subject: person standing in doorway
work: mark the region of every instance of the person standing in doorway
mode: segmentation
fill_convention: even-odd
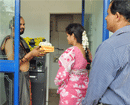
[[[106,18],[107,24],[107,29],[112,32],[113,32],[113,35],[108,39],[101,43],[101,45],[97,48],[94,60],[93,59],[92,67],[89,78],[89,83],[88,88],[85,99],[83,100],[82,105],[96,105],[99,103],[105,105],[130,105],[130,56],[130,0],[112,0],[109,6],[108,10],[108,14]]]
[[[89,54],[91,52],[89,52],[87,47],[88,43],[88,38],[87,40],[86,32],[82,26],[83,25],[81,25],[77,23],[71,23],[73,24],[69,24],[66,29],[68,44],[72,45],[73,46],[69,48],[60,56],[59,61],[59,69],[56,76],[54,81],[56,86],[58,86],[58,90],[57,93],[60,94],[60,98],[59,105],[80,105],[82,101],[82,100],[85,96],[87,89],[89,80],[88,75],[88,71],[90,68],[91,60]]]

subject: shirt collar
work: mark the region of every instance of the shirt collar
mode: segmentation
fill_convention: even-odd
[[[119,35],[123,33],[130,32],[130,25],[126,25],[128,26],[125,26],[119,29],[114,33],[113,34],[111,37],[113,37]]]

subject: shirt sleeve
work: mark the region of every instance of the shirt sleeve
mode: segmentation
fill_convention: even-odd
[[[72,67],[73,67],[75,61],[74,56],[75,58],[74,50],[69,48],[70,49],[68,49],[60,56],[59,61],[59,69],[56,76],[54,81],[55,83],[55,85],[60,86],[63,84],[67,84],[68,80],[69,72],[70,72]]]
[[[100,99],[103,95],[111,83],[113,81],[116,74],[114,71],[114,70],[118,70],[117,66],[118,67],[119,67],[118,64],[118,60],[113,47],[107,43],[101,43],[103,44],[99,46],[96,52],[95,57],[92,63],[92,70],[90,71],[89,82],[87,91],[86,96],[82,102],[82,105],[94,105],[98,104],[98,103]]]

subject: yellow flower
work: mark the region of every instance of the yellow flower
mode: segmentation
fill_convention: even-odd
[[[35,47],[36,46],[39,46],[39,43],[43,41],[43,39],[46,39],[43,37],[38,37],[40,38],[36,37],[38,38],[34,38],[35,46],[34,47],[31,47],[29,44],[29,43],[33,38],[25,37],[27,38],[23,38],[26,42],[30,49],[31,50],[33,50]]]

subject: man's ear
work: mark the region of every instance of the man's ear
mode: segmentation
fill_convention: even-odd
[[[115,16],[116,14],[116,21],[120,21],[122,17],[122,15],[118,12],[116,12]]]

